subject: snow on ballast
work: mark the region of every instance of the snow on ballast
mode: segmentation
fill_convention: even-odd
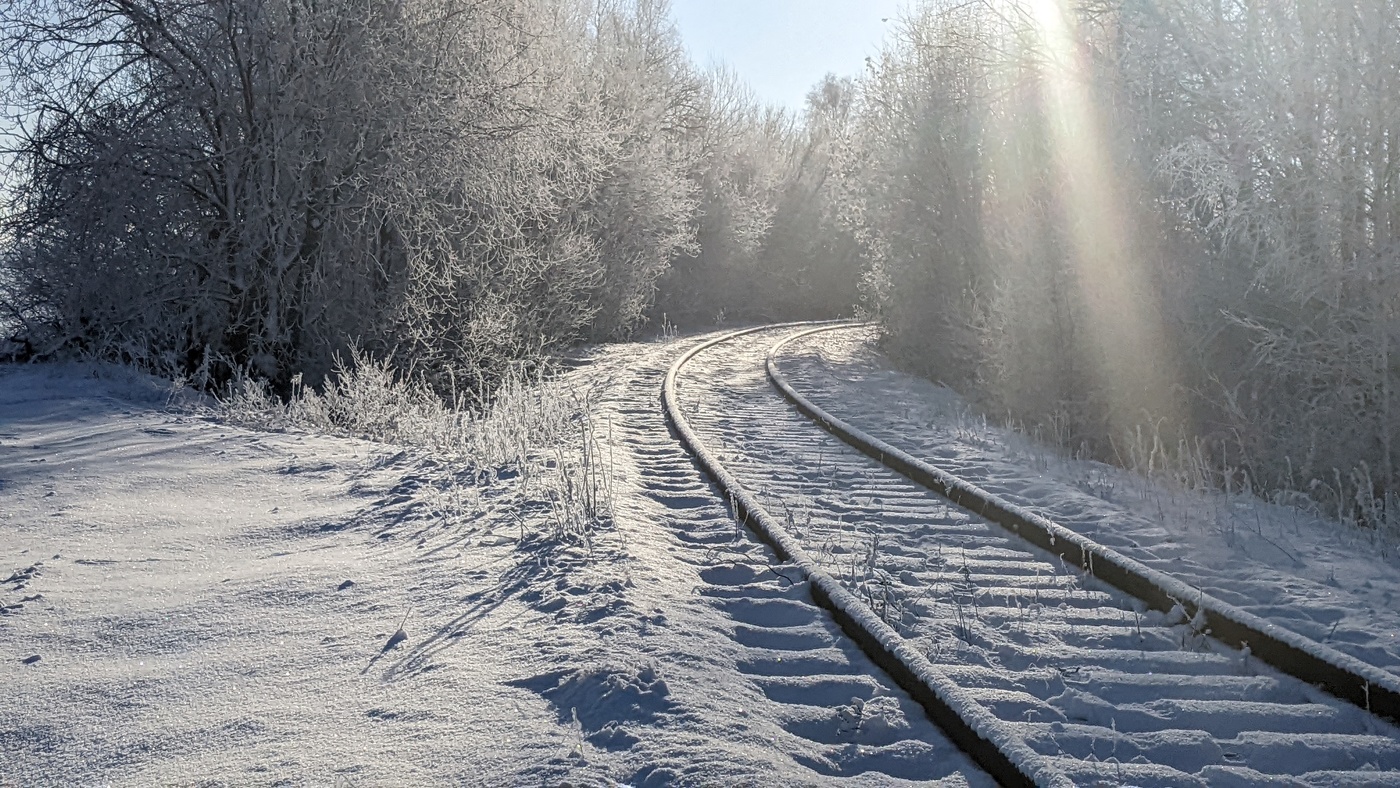
[[[943,675],[862,602],[816,564],[803,548],[757,501],[722,464],[691,426],[677,398],[678,371],[700,352],[743,336],[771,329],[766,327],[736,331],[704,342],[679,357],[668,372],[663,385],[663,407],[675,430],[710,478],[726,494],[741,522],[752,528],[779,556],[801,570],[811,587],[814,601],[831,612],[839,624],[864,650],[928,711],[930,717],[960,746],[1003,785],[1073,786],[1071,782],[954,682]]]
[[[794,330],[787,326],[739,331],[694,348],[674,364],[665,386],[664,403],[679,433],[754,530],[811,575],[813,592],[865,646],[895,656],[877,660],[902,683],[912,675],[930,686],[920,697],[935,719],[996,751],[982,757],[1011,765],[1020,783],[1172,785],[1211,784],[1400,784],[1400,733],[1385,721],[1278,672],[1204,634],[1209,623],[1175,605],[1168,615],[1155,612],[1040,549],[1005,533],[815,428],[767,383],[764,362],[775,332]]]
[[[1008,501],[870,435],[826,411],[798,392],[780,372],[775,358],[785,345],[815,333],[832,329],[824,325],[786,337],[769,349],[764,366],[770,382],[799,410],[845,442],[892,469],[946,497],[958,505],[1007,528],[1038,547],[1055,554],[1093,576],[1166,613],[1178,607],[1186,617],[1203,619],[1205,632],[1235,648],[1248,648],[1252,655],[1283,671],[1394,722],[1400,722],[1400,677],[1229,604],[1167,574],[1151,568],[1025,508]]]

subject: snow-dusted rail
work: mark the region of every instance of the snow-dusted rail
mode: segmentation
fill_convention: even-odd
[[[863,602],[817,565],[805,550],[720,461],[691,426],[677,398],[677,375],[683,366],[701,352],[740,337],[780,327],[812,326],[807,322],[738,330],[699,344],[678,358],[668,371],[663,386],[662,398],[664,411],[680,439],[695,456],[702,469],[731,501],[736,515],[783,559],[800,568],[810,584],[815,602],[830,611],[843,630],[855,640],[865,652],[921,704],[936,723],[983,768],[1003,785],[1073,786],[1073,781],[1055,771],[1050,764],[958,685],[933,667],[926,657],[908,643]]]
[[[866,433],[831,414],[797,391],[777,366],[777,357],[785,346],[810,335],[852,325],[848,323],[818,326],[787,336],[769,349],[764,367],[769,380],[797,409],[841,440],[893,470],[939,493],[958,505],[1004,527],[1025,540],[1165,613],[1179,606],[1186,617],[1204,622],[1203,632],[1236,648],[1248,648],[1253,656],[1290,675],[1322,688],[1375,714],[1400,723],[1400,677],[1237,608],[1167,574],[1157,571],[1029,510],[1008,501]]]
[[[947,499],[817,429],[769,384],[765,362],[778,338],[821,325],[788,324],[734,332],[694,347],[671,366],[663,387],[664,410],[682,441],[732,503],[738,516],[781,555],[807,573],[814,599],[986,769],[1006,784],[1263,785],[1400,785],[1400,731],[1379,718],[1276,671],[1204,634],[1208,613],[1183,617],[1184,604],[1164,616],[1079,570],[1091,559],[1096,571],[1104,559],[1068,534],[1052,533],[1081,547],[1080,554],[1042,549],[949,503]],[[1184,600],[1196,612],[1201,599],[1188,594]]]

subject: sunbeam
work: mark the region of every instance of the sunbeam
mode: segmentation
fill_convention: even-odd
[[[1143,421],[1150,414],[1175,424],[1174,371],[1157,301],[1147,270],[1144,247],[1131,210],[1132,185],[1128,174],[1117,170],[1113,160],[1113,141],[1109,139],[1092,88],[1089,49],[1077,18],[1063,0],[1030,0],[1041,59],[1041,90],[1063,221],[1071,247],[1073,271],[1081,309],[1089,330],[1081,337],[1102,389],[1108,396],[1110,426],[1115,437]]]

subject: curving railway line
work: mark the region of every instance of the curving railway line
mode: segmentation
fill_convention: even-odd
[[[1216,602],[1167,575],[1155,572],[866,436],[810,402],[780,372],[783,342],[826,326],[790,324],[737,331],[700,344],[675,361],[664,381],[663,406],[682,441],[755,533],[807,576],[811,596],[862,649],[918,702],[954,743],[999,782],[1012,785],[1400,785],[1400,729],[1395,728],[1397,677]]]

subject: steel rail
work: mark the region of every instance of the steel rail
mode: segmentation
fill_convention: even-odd
[[[796,390],[778,368],[777,356],[791,342],[822,332],[859,327],[859,322],[828,323],[783,338],[769,349],[765,364],[768,381],[799,411],[839,439],[896,472],[942,496],[961,507],[999,525],[1041,549],[1058,556],[1088,574],[1165,613],[1179,605],[1190,620],[1201,614],[1205,622],[1204,634],[1237,648],[1248,648],[1252,656],[1293,677],[1322,688],[1337,697],[1394,722],[1400,722],[1400,677],[1217,599],[1198,588],[1141,563],[1026,508],[1013,503],[872,436],[833,415]]]

